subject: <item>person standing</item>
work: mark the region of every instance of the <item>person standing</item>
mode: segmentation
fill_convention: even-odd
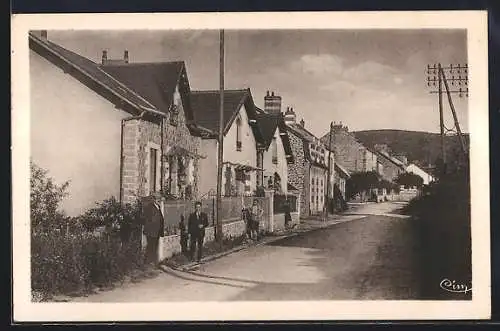
[[[197,251],[197,261],[200,262],[202,255],[203,244],[205,233],[205,228],[208,227],[208,218],[207,214],[201,211],[201,202],[195,202],[195,212],[191,213],[188,219],[188,230],[190,237],[190,256],[191,260],[194,260],[195,248]]]
[[[159,238],[164,236],[164,219],[159,202],[162,197],[157,194],[151,195],[145,198],[143,204],[143,221],[144,227],[143,231],[147,241],[145,260],[146,264],[156,264],[158,261],[158,252]]]
[[[262,208],[259,205],[257,199],[254,199],[253,204],[251,208],[251,215],[252,225],[251,234],[251,238],[255,240],[258,240],[259,236],[259,232],[261,219],[263,212]]]

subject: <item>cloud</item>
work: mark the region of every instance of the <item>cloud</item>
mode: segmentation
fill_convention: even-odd
[[[339,56],[328,54],[323,54],[317,55],[305,54],[298,60],[292,62],[290,67],[295,70],[303,71],[303,73],[310,74],[315,76],[330,75],[340,75],[343,70],[343,59]]]

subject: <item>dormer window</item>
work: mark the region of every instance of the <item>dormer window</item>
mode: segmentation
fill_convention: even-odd
[[[237,151],[241,151],[242,149],[242,144],[241,133],[242,127],[241,129],[242,123],[241,119],[239,116],[236,120],[236,149]]]

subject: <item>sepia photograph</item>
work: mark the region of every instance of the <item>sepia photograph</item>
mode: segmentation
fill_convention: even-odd
[[[428,14],[375,12],[370,15],[339,13],[339,22],[332,23],[332,13],[314,15],[299,13],[295,21],[282,13],[184,16],[171,14],[171,20],[154,15],[88,15],[77,22],[71,15],[19,15],[13,19],[13,103],[14,197],[14,295],[27,306],[18,314],[30,320],[147,320],[157,315],[156,320],[321,319],[354,319],[488,318],[490,313],[489,209],[486,13],[476,12]]]

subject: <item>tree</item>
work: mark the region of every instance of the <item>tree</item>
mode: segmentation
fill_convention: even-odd
[[[368,172],[359,172],[353,173],[347,181],[346,188],[346,194],[349,199],[353,198],[356,194],[378,187],[380,179],[378,174],[372,170]]]
[[[31,223],[32,229],[40,228],[47,229],[51,227],[56,227],[60,226],[62,222],[66,221],[65,215],[59,210],[59,206],[64,197],[68,195],[67,190],[69,185],[69,181],[64,182],[62,185],[57,185],[52,178],[48,176],[48,171],[40,167],[32,161],[30,161],[31,174],[30,181],[30,207]]]
[[[413,173],[401,173],[395,180],[397,184],[405,186],[405,188],[414,187],[421,188],[423,185],[423,179],[419,176]]]

